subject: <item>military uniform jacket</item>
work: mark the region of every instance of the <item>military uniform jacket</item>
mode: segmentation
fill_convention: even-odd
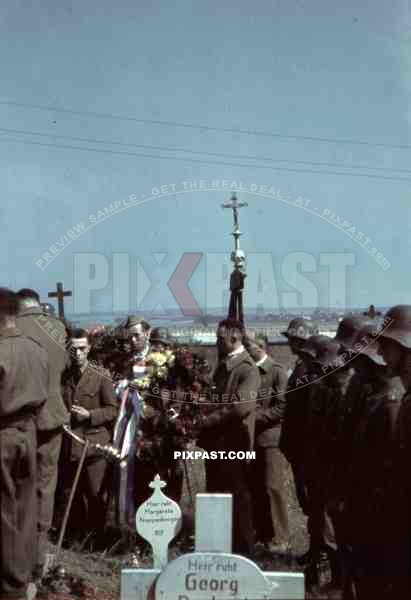
[[[287,383],[288,379],[284,368],[267,356],[262,364],[258,365],[260,375],[261,383],[257,399],[255,432],[256,446],[263,447],[278,447],[281,433],[281,425],[285,411]]]
[[[0,428],[10,425],[29,416],[35,416],[47,400],[48,373],[47,353],[37,342],[23,336],[15,329],[1,331],[0,340]]]
[[[408,388],[402,400],[396,425],[395,434],[395,441],[396,461],[397,465],[396,474],[407,495],[408,502],[411,516],[411,478],[408,474],[409,470],[409,461],[411,449],[411,389]]]
[[[38,417],[37,426],[39,430],[50,431],[56,429],[69,422],[70,417],[64,404],[61,391],[61,382],[62,374],[67,363],[68,355],[65,350],[66,332],[64,325],[61,321],[49,316],[44,315],[41,308],[34,307],[22,311],[16,321],[16,326],[22,334],[33,339],[45,349],[48,355],[49,379],[47,400]]]
[[[118,404],[111,380],[87,366],[78,381],[74,374],[70,374],[65,380],[63,394],[65,403],[69,412],[73,404],[81,406],[90,412],[90,420],[79,422],[73,413],[71,426],[74,432],[84,439],[103,445],[110,443],[112,436],[112,431],[118,411]],[[80,443],[72,442],[69,454],[72,461],[80,458],[82,449]],[[95,453],[91,448],[87,456],[91,456]]]
[[[308,408],[308,403],[310,386],[309,382],[313,379],[313,375],[309,372],[301,359],[298,359],[293,372],[288,381],[284,417],[282,425],[279,446],[281,450],[289,462],[295,464],[300,464],[303,458],[304,450],[304,437]]]
[[[347,408],[346,395],[352,375],[352,371],[344,371],[340,369],[335,372],[320,378],[309,385],[309,398],[304,439],[304,451],[305,461],[310,464],[335,465],[344,462],[345,440],[345,433],[347,414]]]
[[[197,445],[205,450],[225,451],[223,450],[245,451],[252,450],[254,443],[256,403],[257,393],[260,387],[260,377],[257,366],[245,350],[240,353],[220,361],[214,374],[214,391],[210,400],[212,404],[211,414],[207,416],[205,427],[201,430]]]
[[[404,389],[399,378],[375,377],[370,374],[368,383],[363,386],[356,403],[355,417],[350,428],[351,440],[350,462],[345,470],[346,512],[348,522],[351,526],[351,535],[360,543],[371,542],[383,545],[390,537],[395,536],[405,527],[404,521],[396,531],[394,514],[401,511],[400,497],[397,493],[402,484],[397,485],[393,478],[397,465],[395,440]],[[406,469],[408,469],[409,454],[407,456]],[[404,481],[404,470],[400,477]]]

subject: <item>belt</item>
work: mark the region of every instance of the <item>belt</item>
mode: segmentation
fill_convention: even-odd
[[[16,412],[9,415],[0,415],[0,430],[4,429],[18,426],[36,419],[39,411],[37,408],[31,407],[24,407],[24,408]]]
[[[103,426],[99,426],[101,427],[89,428],[78,427],[76,428],[72,428],[72,431],[77,434],[82,436],[86,436],[90,434],[94,434],[98,433],[107,432],[107,428]]]

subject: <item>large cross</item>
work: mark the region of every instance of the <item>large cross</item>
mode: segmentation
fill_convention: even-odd
[[[239,227],[239,223],[238,210],[243,207],[249,205],[245,202],[238,202],[235,192],[233,193],[230,202],[223,203],[221,207],[232,209],[234,221],[234,227],[232,233],[234,240],[234,250],[231,254],[231,260],[234,265],[234,269],[230,279],[230,302],[228,312],[228,319],[232,319],[237,320],[244,324],[243,296],[242,291],[244,287],[245,267],[245,255],[240,249],[239,239],[242,234]]]
[[[72,296],[72,291],[63,291],[63,283],[58,281],[57,286],[57,292],[49,292],[48,295],[49,298],[57,298],[58,302],[58,310],[60,319],[64,319],[64,297],[68,297]]]

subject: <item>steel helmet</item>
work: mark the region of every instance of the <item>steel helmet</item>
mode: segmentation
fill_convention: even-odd
[[[55,309],[53,305],[49,303],[45,302],[47,303],[41,303],[41,307],[44,314],[50,316],[55,316]]]
[[[343,318],[340,322],[334,340],[338,342],[344,346],[351,344],[357,333],[366,322],[365,316],[354,315],[350,315]]]
[[[313,335],[306,343],[301,351],[302,355],[310,356],[312,360],[312,366],[316,365],[322,367],[326,366],[331,368],[333,370],[344,366],[344,361],[340,355],[341,345],[334,339],[328,336],[318,335]]]
[[[380,327],[381,332],[380,334],[381,338],[387,338],[392,339],[397,342],[402,346],[408,349],[411,349],[411,305],[397,305],[388,310]]]
[[[341,345],[330,337],[322,335],[314,335],[309,338],[301,349],[301,353],[310,356],[315,362],[319,362],[320,364],[324,364],[336,358]]]
[[[327,341],[320,344],[319,343],[317,355],[312,364],[317,364],[321,366],[327,365],[333,369],[344,366],[344,362],[339,353],[341,347],[340,344],[333,339],[328,337]]]
[[[296,318],[291,320],[286,331],[280,333],[289,339],[293,339],[306,340],[312,336],[314,332],[315,326],[312,322],[306,319],[300,318]]]
[[[343,351],[345,348],[356,355],[362,354],[368,357],[375,363],[381,366],[386,366],[386,364],[379,352],[379,343],[378,339],[381,328],[378,328],[376,324],[366,323],[355,334],[351,342],[343,345]]]

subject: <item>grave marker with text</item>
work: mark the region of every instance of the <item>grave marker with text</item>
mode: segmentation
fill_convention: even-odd
[[[167,566],[166,570],[159,576],[155,588],[155,600],[236,600],[248,598],[262,600],[268,600],[273,598],[273,586],[256,565],[250,560],[240,556],[228,554],[202,553],[194,553],[181,556]]]
[[[168,547],[170,542],[177,536],[181,529],[182,525],[182,515],[181,510],[177,503],[166,496],[160,489],[166,486],[165,482],[161,481],[160,476],[156,475],[154,481],[150,483],[150,487],[154,489],[152,496],[139,507],[136,516],[136,528],[138,533],[151,544],[153,552],[154,568],[165,568],[168,562]]]
[[[166,496],[161,490],[166,485],[158,475],[150,485],[154,490],[152,496],[138,508],[136,518],[137,532],[152,545],[153,551],[154,569],[123,569],[121,581],[121,600],[304,600],[305,594],[304,575],[300,573],[278,572],[264,572],[252,561],[239,555],[230,554],[232,534],[232,497],[228,494],[196,494],[196,529],[195,552],[183,555],[168,564],[168,545],[181,529],[181,511],[178,505]]]

